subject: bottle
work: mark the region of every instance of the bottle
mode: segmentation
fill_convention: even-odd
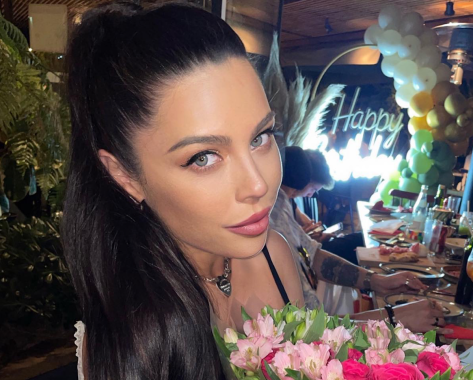
[[[434,200],[434,207],[437,208],[443,208],[446,195],[446,186],[440,184],[438,187],[437,193]]]
[[[425,222],[424,229],[423,241],[422,244],[426,246],[426,247],[430,249],[430,245],[432,237],[433,227],[434,217],[434,213],[432,209],[430,209],[429,208],[427,217]]]
[[[472,250],[473,246],[473,238],[470,238],[469,242],[465,248],[465,251],[462,262],[460,275],[459,280],[457,285],[457,289],[455,297],[455,303],[467,306],[471,306],[473,299],[473,255],[471,255]]]
[[[428,194],[428,186],[422,185],[421,191],[415,204],[413,208],[411,229],[413,230],[424,231],[424,227],[428,212],[428,200],[427,202]]]

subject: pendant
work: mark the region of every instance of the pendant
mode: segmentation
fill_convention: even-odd
[[[222,276],[220,276],[219,275],[218,280],[216,283],[217,288],[227,297],[229,297],[231,294],[231,285],[230,281],[226,278]]]

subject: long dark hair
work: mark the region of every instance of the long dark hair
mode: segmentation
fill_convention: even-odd
[[[245,48],[235,32],[223,21],[201,9],[183,5],[172,4],[146,10],[133,5],[109,4],[87,12],[70,38],[68,53],[68,85],[72,119],[71,157],[62,231],[66,257],[81,304],[87,339],[87,376],[89,380],[144,379],[215,379],[221,375],[217,351],[211,334],[209,301],[195,271],[162,221],[146,204],[136,205],[127,194],[111,177],[98,157],[99,148],[111,152],[129,172],[139,178],[140,168],[132,147],[132,141],[137,129],[144,128],[154,112],[160,89],[173,78],[188,74],[200,65],[211,62],[218,63],[230,57],[246,58]]]

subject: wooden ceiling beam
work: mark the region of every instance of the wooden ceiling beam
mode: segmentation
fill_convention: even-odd
[[[358,31],[326,35],[318,37],[312,37],[283,41],[282,40],[281,47],[282,49],[298,47],[326,47],[331,44],[333,45],[350,42],[357,40],[363,40],[364,30]],[[445,24],[450,22],[469,23],[473,23],[473,14],[468,16],[454,17],[445,18],[434,20],[426,21],[426,26],[433,27]],[[282,30],[287,33],[292,33],[289,31]]]
[[[13,22],[13,11],[12,0],[0,0],[1,5],[1,9],[3,9],[3,15],[5,19],[11,22]]]

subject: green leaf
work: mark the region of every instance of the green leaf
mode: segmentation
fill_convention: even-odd
[[[225,343],[226,346],[228,350],[233,352],[234,351],[238,351],[238,347],[237,347],[236,343]]]
[[[440,376],[440,380],[449,380],[451,375],[451,368],[449,368]]]
[[[339,326],[336,326],[335,323],[334,318],[329,318],[329,319],[326,326],[327,329],[334,330],[334,329]]]
[[[286,324],[283,330],[284,334],[284,339],[285,341],[289,341],[291,337],[292,334],[296,329],[303,321],[293,321],[293,322]]]
[[[365,333],[360,329],[356,330],[358,331],[355,341],[355,349],[356,349],[360,351],[364,351],[366,349],[370,347],[366,333]]]
[[[287,376],[295,380],[301,380],[301,372],[293,370],[289,368],[285,369]]]
[[[388,349],[390,352],[398,348],[402,347],[402,346],[401,342],[400,344],[395,333],[394,328],[390,323],[386,323],[391,333],[391,339],[389,344]]]
[[[431,330],[424,334],[424,341],[427,343],[434,343],[435,345],[436,336],[436,332],[435,330]]]
[[[467,379],[469,380],[473,380],[473,369],[471,370],[467,373]]]
[[[440,380],[440,371],[439,371],[429,380]]]
[[[450,345],[452,348],[455,353],[456,351],[456,347],[458,340],[459,339],[455,339]]]
[[[213,335],[216,342],[217,346],[225,357],[228,358],[230,357],[230,351],[226,346],[224,341],[220,335],[220,334],[217,327],[214,327],[213,331]]]
[[[312,342],[320,340],[321,336],[322,336],[325,329],[325,314],[323,306],[323,304],[320,308],[318,313],[315,319],[305,335],[303,339],[304,343],[312,343]]]
[[[352,326],[351,319],[350,321],[350,317],[347,313],[347,315],[345,315],[341,322],[341,323],[346,329],[350,329]]]
[[[241,308],[242,317],[244,322],[249,321],[247,320],[251,320],[254,319],[250,317],[247,313],[243,306]]]
[[[273,321],[275,321],[275,316],[273,308],[271,308],[268,304],[266,307],[266,311],[267,310],[269,315],[272,317]]]
[[[272,369],[266,360],[265,362],[264,360],[264,364],[267,372],[271,380],[280,380],[278,376],[276,374]]]
[[[417,361],[419,353],[417,350],[409,349],[404,351],[405,356],[405,360],[403,361],[415,364]]]
[[[345,342],[340,348],[340,349],[337,355],[336,354],[336,359],[340,360],[342,362],[347,360],[348,358],[348,346]]]
[[[302,380],[310,380],[304,373],[303,378]]]
[[[366,364],[366,359],[364,354],[358,361],[359,363]]]

